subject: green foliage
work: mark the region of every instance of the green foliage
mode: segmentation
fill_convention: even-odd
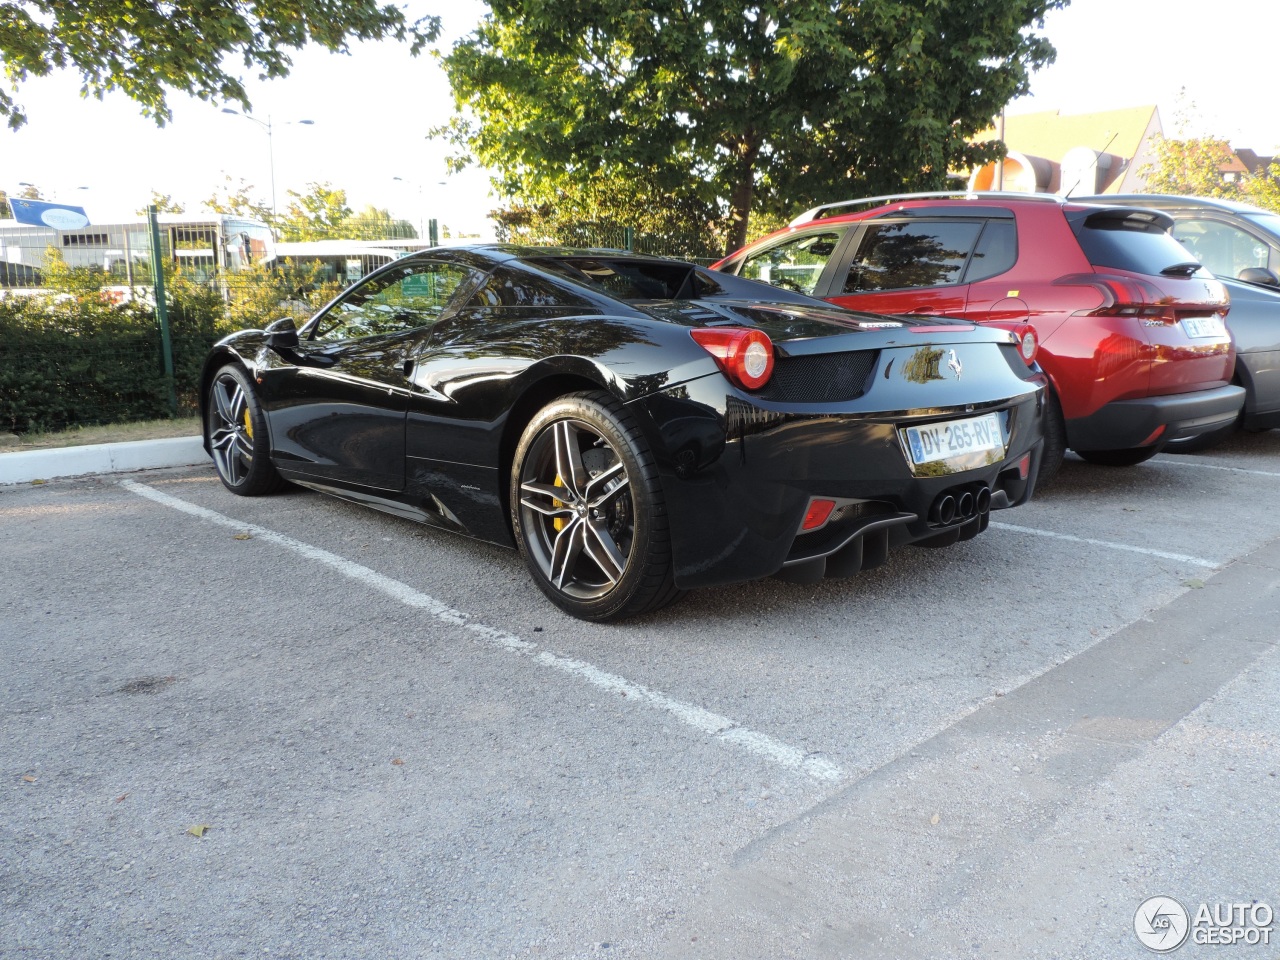
[[[53,250],[43,271],[48,294],[0,298],[0,430],[23,432],[81,425],[163,418],[170,414],[159,328],[149,290],[139,287],[127,299],[105,285],[110,279],[97,269],[68,267]],[[229,276],[227,294],[170,261],[166,265],[166,292],[176,384],[181,413],[195,410],[200,368],[212,344],[235,329],[260,328],[285,314],[308,314],[338,293],[335,285],[318,284],[306,271],[284,277],[258,269]]]
[[[341,226],[343,239],[375,240],[394,239],[418,239],[418,232],[412,223],[407,220],[393,217],[388,210],[369,205],[351,214]]]
[[[393,217],[389,211],[369,206],[357,213],[349,206],[345,189],[335,187],[330,183],[309,183],[305,192],[287,190],[288,205],[280,215],[275,215],[270,206],[252,196],[253,186],[242,179],[235,183],[228,175],[225,186],[205,201],[204,205],[216,213],[247,217],[263,221],[274,227],[278,239],[285,241],[310,241],[328,239],[412,239],[417,237],[417,230],[407,221]]]
[[[280,239],[288,241],[309,241],[339,237],[343,237],[342,228],[353,212],[347,202],[346,190],[325,183],[308,183],[308,192],[304,193],[288,190],[289,204],[275,224]]]
[[[204,201],[203,205],[215,213],[233,216],[245,217],[269,223],[274,219],[270,205],[264,201],[253,199],[250,194],[254,187],[242,178],[238,181],[233,181],[229,175],[225,175],[225,185]]]
[[[569,201],[589,204],[594,216],[629,223],[628,210],[671,211],[735,246],[745,241],[753,213],[781,217],[814,204],[862,194],[943,187],[947,170],[992,158],[999,146],[968,142],[1009,99],[1027,91],[1029,72],[1053,59],[1051,44],[1028,29],[1067,0],[931,0],[922,3],[899,0],[772,0],[744,5],[728,0],[650,0],[639,7],[628,0],[493,0],[490,15],[443,58],[460,116],[434,134],[448,137],[462,150],[455,167],[472,158],[498,171],[500,189],[533,208]]]
[[[1146,178],[1145,191],[1150,193],[1222,198],[1251,204],[1280,214],[1280,164],[1274,162],[1267,168],[1248,172],[1231,181],[1225,180],[1221,169],[1235,154],[1227,140],[1211,136],[1196,138],[1173,139],[1156,136],[1152,143],[1155,159],[1138,171]]]
[[[158,214],[184,214],[185,206],[173,199],[171,195],[159,193],[153,189],[150,203],[135,212],[140,217],[146,217],[148,213],[148,206],[155,205]]]
[[[1273,162],[1264,170],[1257,171],[1242,183],[1240,189],[1240,200],[1276,213],[1280,213],[1280,163]]]
[[[71,268],[52,257],[44,270],[50,294],[0,299],[0,429],[20,432],[85,424],[161,418],[169,414],[159,331],[152,307],[136,298],[121,303],[102,288],[102,275],[86,268]],[[188,309],[179,296],[170,315],[176,382],[183,407],[194,408],[200,366],[210,345],[223,334],[208,312]]]
[[[6,191],[0,189],[0,219],[12,219],[12,213],[8,203],[8,196]]]
[[[1146,191],[1151,193],[1211,197],[1234,197],[1238,192],[1236,185],[1223,180],[1220,168],[1232,158],[1233,152],[1229,143],[1225,140],[1214,137],[1172,139],[1157,135],[1151,139],[1154,160],[1140,169],[1139,173],[1146,178]]]
[[[595,207],[585,204],[543,204],[536,206],[515,205],[509,208],[491,211],[490,215],[496,224],[496,236],[501,241],[521,244],[624,249],[627,243],[626,228],[631,227],[633,249],[642,253],[702,260],[718,259],[718,252],[723,249],[724,239],[706,219],[682,218],[668,210],[662,215],[636,215],[634,211],[613,212],[613,217],[598,217],[599,211],[608,208],[606,204]]]
[[[161,126],[172,117],[166,95],[175,89],[207,101],[236,102],[247,110],[251,107],[241,78],[233,67],[237,61],[263,78],[287,77],[292,65],[291,52],[313,42],[335,52],[347,52],[349,40],[375,40],[389,37],[410,42],[413,56],[438,35],[439,18],[425,17],[411,24],[397,5],[380,6],[376,0],[257,0],[253,3],[211,0],[0,0],[0,57],[6,77],[15,91],[30,75],[43,76],[62,68],[76,69],[82,80],[82,95],[102,98],[108,90],[121,90]],[[0,89],[0,114],[14,130],[27,121],[23,107]]]

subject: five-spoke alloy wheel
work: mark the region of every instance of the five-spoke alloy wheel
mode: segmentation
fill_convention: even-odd
[[[229,490],[244,497],[271,493],[285,484],[269,460],[269,447],[265,419],[249,378],[238,365],[228,364],[216,373],[210,386],[205,416],[206,439],[220,479]]]
[[[667,519],[653,459],[625,408],[606,393],[584,393],[563,397],[539,411],[523,433],[512,468],[512,521],[518,544],[540,588],[560,607],[576,616],[597,621],[614,619],[663,606],[680,596],[673,583]]]

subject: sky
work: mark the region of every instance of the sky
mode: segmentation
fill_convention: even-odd
[[[431,56],[409,57],[407,45],[383,42],[354,45],[349,57],[311,48],[296,53],[290,77],[267,82],[246,80],[255,122],[182,94],[170,97],[174,120],[160,129],[121,93],[110,94],[102,101],[81,98],[79,78],[71,71],[26,81],[16,95],[31,119],[20,131],[0,130],[0,187],[16,195],[24,182],[36,184],[46,198],[83,206],[94,223],[128,220],[149,201],[153,190],[170,195],[193,212],[230,178],[252,184],[251,195],[270,205],[273,167],[279,209],[288,205],[287,189],[305,192],[308,183],[328,183],[346,190],[350,207],[373,205],[418,224],[433,217],[455,230],[491,235],[486,213],[497,205],[483,170],[448,175],[444,161],[452,148],[426,134],[452,116],[453,102],[442,70]],[[1067,8],[1048,14],[1043,32],[1058,49],[1057,62],[1033,75],[1030,95],[1010,103],[1009,114],[1049,110],[1078,113],[1156,104],[1167,136],[1179,136],[1181,115],[1190,114],[1186,135],[1214,134],[1267,155],[1280,146],[1280,115],[1272,109],[1274,38],[1258,24],[1269,19],[1272,0],[1217,0],[1210,8],[1183,0],[1075,0]],[[444,18],[446,42],[470,32],[486,10],[480,0],[453,0]],[[413,0],[407,12],[411,18],[428,11],[421,0]],[[269,143],[264,124],[273,124]]]

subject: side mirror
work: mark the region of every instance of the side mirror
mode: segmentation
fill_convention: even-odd
[[[1276,287],[1280,287],[1280,275],[1270,269],[1259,267],[1250,267],[1241,271],[1238,275],[1238,280],[1254,284]]]
[[[265,340],[267,347],[278,352],[284,350],[296,350],[300,343],[297,329],[294,320],[289,317],[284,317],[270,324],[265,331],[266,335]]]

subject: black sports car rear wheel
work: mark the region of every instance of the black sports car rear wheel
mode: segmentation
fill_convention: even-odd
[[[614,620],[662,607],[681,596],[674,584],[667,515],[653,458],[628,411],[609,394],[592,392],[565,396],[544,407],[526,427],[514,457],[511,487],[512,520],[517,542],[538,586],[561,608],[579,618],[596,621]]]
[[[248,375],[238,365],[228,364],[216,372],[210,388],[205,419],[206,438],[220,479],[229,490],[241,496],[255,496],[274,492],[286,484],[269,461],[269,442],[265,418]]]
[[[1060,470],[1066,451],[1066,429],[1060,402],[1051,387],[1046,393],[1042,424],[1043,438],[1043,452],[1037,481],[1037,485],[1042,487],[1055,477]]]

